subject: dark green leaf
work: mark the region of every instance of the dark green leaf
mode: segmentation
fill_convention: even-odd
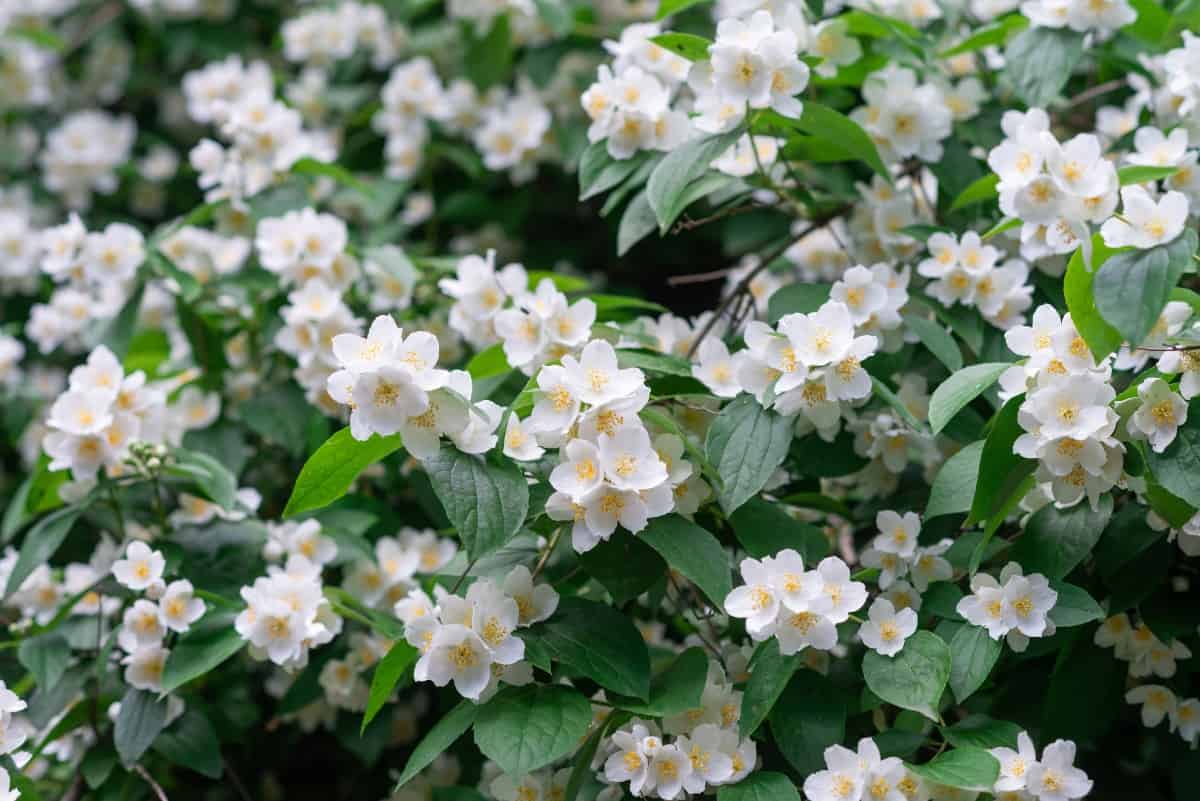
[[[961,369],[963,364],[962,355],[958,346],[942,326],[935,322],[926,318],[913,315],[905,315],[904,320],[906,325],[912,330],[931,353],[952,373]]]
[[[562,598],[554,617],[530,629],[532,635],[540,638],[545,649],[565,667],[576,673],[584,675],[611,691],[648,700],[650,681],[649,656],[645,641],[630,619],[607,604],[576,598]]]
[[[828,678],[813,670],[801,669],[794,674],[779,698],[769,717],[771,733],[782,754],[799,773],[805,775],[824,769],[823,751],[831,745],[841,743],[845,735],[846,710],[842,695]]]
[[[982,626],[964,625],[958,628],[949,645],[952,659],[949,684],[957,702],[961,704],[983,685],[1002,652],[1002,644],[1000,640],[993,640]]]
[[[766,720],[794,674],[802,664],[798,655],[783,656],[780,652],[778,641],[772,637],[759,646],[750,667],[750,676],[743,695],[739,727],[742,736],[750,736]]]
[[[1142,343],[1157,323],[1171,293],[1192,261],[1197,249],[1197,233],[1188,229],[1170,243],[1146,250],[1127,250],[1112,254],[1096,271],[1092,287],[1095,305],[1100,314],[1125,340],[1134,345]]]
[[[576,690],[562,685],[533,685],[506,688],[481,708],[474,726],[475,741],[483,754],[494,761],[510,776],[521,776],[545,766],[564,756],[577,746],[586,733],[592,721],[591,707],[587,699]]]
[[[1050,585],[1059,594],[1055,605],[1048,616],[1058,628],[1067,628],[1082,625],[1105,618],[1104,609],[1083,589],[1072,584],[1055,581]]]
[[[928,416],[931,429],[934,434],[939,433],[959,411],[990,387],[1011,364],[1005,363],[989,362],[969,366],[957,371],[946,380],[937,386],[931,396]]]
[[[221,779],[224,765],[220,750],[220,743],[213,727],[205,715],[194,706],[189,706],[181,718],[161,733],[154,743],[153,748],[173,763],[193,770],[213,779]]]
[[[1200,398],[1194,398],[1189,402],[1187,420],[1179,429],[1174,440],[1159,454],[1147,448],[1147,464],[1157,484],[1176,497],[1194,507],[1200,508]]]
[[[436,456],[423,462],[433,488],[464,544],[470,557],[477,558],[502,546],[515,536],[524,522],[528,510],[529,493],[523,472],[507,458],[501,466],[476,456],[462,453],[452,446],[446,444]]]
[[[657,551],[669,565],[698,586],[716,608],[720,608],[732,589],[729,560],[722,546],[711,533],[677,514],[652,519],[639,537]]]
[[[114,728],[114,741],[117,752],[124,763],[135,764],[155,740],[163,729],[166,718],[166,700],[158,698],[155,693],[129,688],[123,696]]]
[[[998,778],[1000,767],[998,760],[985,750],[976,748],[956,748],[938,755],[924,765],[909,765],[912,772],[929,781],[946,786],[972,791],[990,791]]]
[[[5,592],[5,597],[11,596],[21,585],[34,569],[40,565],[47,564],[60,547],[82,512],[84,508],[78,504],[60,509],[51,513],[39,521],[26,532],[17,561],[9,576]]]
[[[234,628],[230,613],[215,611],[209,613],[180,638],[172,649],[164,667],[162,680],[165,692],[169,692],[211,671],[237,653],[246,643]]]
[[[387,702],[405,670],[415,662],[419,655],[417,649],[402,640],[397,640],[375,668],[370,688],[368,702],[364,715],[360,731],[364,731],[372,720]]]
[[[1082,54],[1084,35],[1065,28],[1059,29],[1038,26],[1026,29],[1009,41],[1005,54],[1005,75],[1013,85],[1017,94],[1027,105],[1043,107],[1056,98],[1069,79]]]
[[[707,458],[717,471],[721,484],[716,490],[719,501],[726,514],[731,514],[762,489],[786,456],[793,436],[792,421],[762,407],[751,395],[743,394],[727,405],[713,422],[708,430],[705,449]]]
[[[811,313],[816,311],[830,298],[831,284],[796,283],[788,284],[775,291],[768,300],[768,320],[773,326],[785,315],[795,313]]]
[[[469,700],[465,699],[442,717],[425,735],[414,749],[397,781],[396,788],[402,787],[414,778],[452,745],[469,729],[476,720],[480,707]]]
[[[916,631],[905,643],[901,651],[893,657],[883,656],[874,651],[866,651],[863,662],[863,673],[868,688],[880,698],[896,706],[917,712],[933,720],[938,720],[937,706],[951,673],[951,653],[946,644],[936,635],[926,631]]]
[[[590,550],[579,555],[579,561],[585,572],[606,588],[617,604],[621,606],[641,594],[665,574],[667,567],[663,559],[639,537],[618,535],[600,543]]]
[[[717,792],[717,801],[801,801],[801,797],[792,782],[784,774],[766,771],[756,771],[736,784],[720,786]]]
[[[43,687],[53,687],[62,677],[71,661],[71,650],[67,640],[60,634],[51,632],[26,639],[20,643],[17,654],[19,663],[33,675],[37,684]]]
[[[951,457],[942,465],[934,479],[925,513],[926,519],[948,514],[965,513],[970,511],[980,468],[985,441],[981,440],[965,446]]]
[[[705,651],[698,647],[692,647],[680,654],[673,662],[654,677],[651,682],[649,702],[643,703],[636,700],[610,696],[610,701],[615,705],[634,714],[655,717],[665,717],[680,714],[701,707],[701,698],[706,682],[709,662]]]
[[[957,748],[973,747],[986,749],[998,747],[1016,748],[1018,736],[1022,729],[1017,724],[1007,721],[993,719],[984,715],[974,714],[949,727],[944,727],[940,730],[948,743]]]
[[[1039,510],[1030,519],[1023,534],[1018,539],[1010,557],[1021,564],[1026,573],[1042,573],[1052,580],[1063,578],[1085,559],[1095,546],[1112,514],[1112,499],[1110,495],[1103,495],[1097,509],[1093,510],[1089,503],[1081,503],[1062,511],[1051,504]]]
[[[660,232],[667,231],[685,208],[683,201],[687,186],[705,174],[709,169],[711,162],[720,156],[734,144],[742,134],[742,128],[730,132],[694,139],[675,149],[662,160],[651,175],[647,185],[646,198],[657,220]],[[631,205],[638,202],[636,196]]]
[[[796,519],[787,513],[781,503],[754,497],[741,506],[729,519],[739,542],[749,555],[755,558],[771,556],[786,548],[791,548],[800,553],[806,564],[812,565],[828,554],[829,544],[825,535],[817,527]]]

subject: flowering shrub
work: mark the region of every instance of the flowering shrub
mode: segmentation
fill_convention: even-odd
[[[392,799],[396,801],[608,801],[713,797],[720,801],[1076,801],[1083,798],[1194,801],[1200,780],[1196,564],[1200,535],[1200,44],[1197,0],[477,0],[296,3],[256,0],[33,0],[0,7],[0,491],[0,799]]]

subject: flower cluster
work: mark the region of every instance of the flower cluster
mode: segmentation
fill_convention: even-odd
[[[13,753],[25,742],[26,736],[15,723],[14,714],[27,708],[27,704],[1,680],[0,683],[0,755],[13,754],[14,762],[21,755]],[[0,768],[0,801],[16,801],[20,794],[12,788],[12,780],[7,768]]]
[[[1075,767],[1076,744],[1068,740],[1057,740],[1044,748],[1040,760],[1028,732],[1020,732],[1017,739],[1018,748],[999,747],[988,749],[1000,764],[1000,774],[993,788],[999,798],[1006,793],[1021,794],[1039,801],[1072,801],[1083,798],[1091,792],[1093,784],[1084,771]]]
[[[116,191],[119,183],[117,168],[129,161],[136,134],[136,125],[130,117],[116,117],[100,110],[78,111],[66,117],[47,137],[40,159],[44,182],[49,189],[60,195],[64,203],[71,209],[85,210],[90,207],[94,193],[109,195]]]
[[[495,694],[501,682],[512,685],[528,684],[532,679],[532,666],[524,661],[525,643],[516,633],[518,629],[544,620],[553,614],[558,604],[558,594],[547,584],[535,584],[528,568],[516,567],[500,584],[488,578],[473,581],[464,597],[435,588],[436,603],[420,589],[414,589],[394,607],[397,614],[405,624],[405,639],[421,653],[414,669],[414,679],[420,682],[429,681],[440,687],[452,682],[460,695],[480,704]]]
[[[615,796],[627,782],[628,792],[636,797],[672,799],[707,793],[718,787],[739,782],[755,770],[758,760],[757,745],[750,737],[742,738],[738,732],[741,693],[735,690],[719,663],[710,661],[700,707],[663,719],[661,728],[652,721],[633,718],[603,741],[592,762],[593,768],[602,768],[601,778],[610,786],[604,791]]]
[[[369,607],[390,611],[398,604],[402,604],[412,591],[419,589],[416,574],[434,574],[446,566],[457,554],[457,547],[453,541],[436,535],[434,531],[402,528],[395,537],[385,536],[378,539],[374,546],[374,560],[356,560],[345,574],[343,588]],[[304,532],[299,530],[291,536],[303,536]],[[406,613],[399,615],[405,619],[409,617]],[[321,544],[318,548],[328,547]]]
[[[930,256],[918,265],[919,274],[932,280],[926,287],[927,292],[949,308],[957,303],[975,307],[988,322],[999,328],[1008,329],[1024,321],[1024,313],[1032,304],[1033,286],[1028,283],[1029,266],[1021,259],[1012,259],[1000,264],[1000,250],[984,243],[976,232],[967,232],[960,238],[944,233],[933,234],[928,241]]]
[[[1094,508],[1101,494],[1111,489],[1121,477],[1124,447],[1115,437],[1118,415],[1110,406],[1116,395],[1110,383],[1111,367],[1106,360],[1099,365],[1068,313],[1060,318],[1055,308],[1045,304],[1036,309],[1030,326],[1017,326],[1006,332],[1005,340],[1010,350],[1026,359],[1024,365],[1011,368],[1001,378],[1001,384],[1008,395],[1026,394],[1017,418],[1024,432],[1014,443],[1014,453],[1038,461],[1036,477],[1056,503],[1068,507],[1087,497]]]
[[[929,546],[920,546],[918,540],[921,528],[920,518],[914,512],[907,512],[902,516],[895,511],[883,510],[876,515],[876,526],[879,532],[868,548],[861,553],[860,560],[865,567],[876,568],[880,571],[878,581],[880,589],[886,590],[907,577],[917,592],[922,593],[934,582],[951,580],[954,571],[943,556],[953,542],[947,538]]]
[[[942,142],[950,133],[955,117],[941,87],[932,83],[919,83],[917,74],[912,70],[894,64],[869,76],[863,84],[863,95],[866,105],[855,110],[852,115],[880,146],[882,156],[891,162],[915,156],[928,161],[939,161],[943,151]]]
[[[321,576],[321,565],[303,556],[290,556],[283,566],[270,565],[267,575],[257,578],[251,586],[243,587],[240,594],[247,606],[233,621],[238,634],[249,643],[249,654],[261,662],[266,660],[295,672],[307,665],[310,650],[332,641],[342,629],[343,622],[324,595]]]
[[[552,519],[572,523],[572,544],[577,552],[585,552],[611,537],[618,526],[638,534],[650,519],[665,515],[676,509],[676,498],[697,494],[693,465],[683,457],[685,445],[678,436],[666,433],[653,438],[638,416],[648,402],[650,393],[640,368],[620,368],[615,349],[604,340],[593,340],[584,347],[579,357],[563,356],[560,364],[543,367],[536,376],[537,398],[531,415],[521,422],[521,436],[532,433],[542,448],[559,448],[560,460],[548,478],[555,492],[546,502],[547,513]],[[511,447],[514,431],[510,426],[505,442]]]
[[[1112,648],[1114,657],[1129,664],[1129,677],[1137,679],[1152,676],[1165,679],[1175,676],[1177,671],[1177,661],[1191,658],[1192,654],[1187,645],[1177,638],[1165,644],[1142,620],[1135,627],[1127,614],[1121,613],[1107,618],[1098,628],[1094,636],[1094,643],[1105,648]]]
[[[112,563],[112,574],[120,584],[144,595],[125,608],[116,643],[127,654],[122,661],[127,667],[123,676],[129,685],[138,689],[161,692],[163,671],[169,652],[164,640],[172,633],[183,634],[204,614],[206,607],[204,601],[195,596],[193,584],[185,579],[164,583],[165,559],[161,552],[152,549],[142,541],[133,541],[125,550],[124,557]]]
[[[1000,571],[999,580],[986,573],[976,573],[971,580],[971,593],[960,600],[956,606],[956,611],[971,624],[985,628],[994,641],[1006,636],[1008,645],[1015,651],[1022,652],[1027,648],[1030,639],[1052,636],[1057,629],[1050,615],[1058,600],[1058,593],[1051,588],[1045,576],[1037,573],[1025,575],[1017,562],[1010,562]]]
[[[832,650],[838,643],[837,625],[844,622],[867,602],[865,584],[851,580],[848,565],[838,557],[826,557],[812,570],[805,570],[802,557],[793,549],[785,549],[773,556],[757,560],[749,557],[740,563],[740,572],[744,583],[733,590],[723,603],[728,615],[746,620],[746,631],[754,641],[763,641],[773,636],[778,640],[781,654],[793,654],[810,647],[822,651]]]

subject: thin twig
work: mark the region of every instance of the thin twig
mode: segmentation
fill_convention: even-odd
[[[64,59],[85,44],[93,39],[100,30],[121,15],[123,8],[122,3],[113,1],[101,6],[83,25],[76,33],[72,40],[64,49],[59,57]]]
[[[702,283],[726,278],[732,273],[736,271],[737,267],[728,267],[706,272],[672,276],[667,279],[667,285],[673,286],[697,283]]]
[[[157,782],[141,764],[134,764],[134,771],[149,784],[157,797],[161,801],[169,801],[168,797],[161,786]]]
[[[473,568],[477,560],[475,559],[471,559],[463,572],[459,577],[450,591],[451,594],[455,594],[458,590],[467,576]]]
[[[1195,345],[1181,345],[1162,347],[1140,346],[1133,349],[1135,350],[1164,353],[1173,352],[1183,352],[1200,350],[1200,344]]]
[[[1071,108],[1103,95],[1121,88],[1127,85],[1127,81],[1123,78],[1108,81],[1085,90],[1068,101],[1066,107]]]
[[[750,203],[745,205],[728,207],[705,217],[694,219],[686,217],[675,223],[671,230],[671,235],[676,235],[685,231],[689,231],[715,221],[762,208],[770,208],[764,204]]]
[[[222,756],[222,760],[224,764],[225,771],[229,776],[232,784],[243,801],[253,801],[245,786],[237,773],[233,768],[229,761]]]
[[[547,546],[543,552],[531,575],[531,580],[537,577],[545,565],[549,557],[554,550],[558,543],[563,527],[556,528]]]

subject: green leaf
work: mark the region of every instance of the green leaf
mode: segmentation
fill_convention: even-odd
[[[796,655],[783,656],[780,652],[778,639],[770,638],[758,647],[750,666],[750,676],[743,694],[739,727],[742,736],[752,735],[768,717],[796,671],[800,668],[801,658]]]
[[[820,139],[828,141],[849,152],[857,159],[865,163],[890,184],[893,180],[890,172],[882,160],[874,142],[858,123],[829,107],[806,99],[800,120],[795,122],[796,127]]]
[[[579,166],[580,200],[586,200],[620,185],[651,157],[648,151],[642,151],[626,159],[615,159],[609,154],[606,141],[602,140],[591,144],[584,151],[581,157]]]
[[[619,317],[615,312],[648,312],[656,314],[667,313],[667,309],[659,304],[639,298],[624,296],[593,293],[586,296],[596,305],[597,319],[613,319]]]
[[[529,491],[522,471],[509,459],[500,466],[476,456],[462,453],[450,445],[444,445],[439,454],[423,462],[434,491],[463,542],[470,557],[477,558],[504,545],[519,531],[528,511]]]
[[[172,460],[166,466],[166,473],[188,479],[208,499],[227,510],[232,510],[236,505],[237,479],[220,461],[206,453],[179,448],[174,451]]]
[[[931,429],[934,434],[939,433],[964,407],[990,387],[1011,364],[994,362],[989,362],[969,366],[955,372],[946,380],[937,386],[930,399],[928,416]]]
[[[17,561],[10,573],[4,594],[6,598],[19,589],[21,585],[34,569],[40,565],[47,564],[60,547],[85,508],[81,505],[75,505],[60,509],[51,513],[39,521],[26,532]]]
[[[1021,564],[1026,573],[1042,573],[1052,580],[1064,578],[1091,553],[1108,523],[1113,509],[1112,496],[1103,495],[1097,509],[1093,510],[1090,504],[1082,503],[1061,511],[1051,504],[1040,509],[1032,516],[1011,552],[1011,559]]]
[[[990,200],[998,196],[997,188],[999,181],[999,176],[994,174],[988,174],[976,180],[967,186],[954,200],[948,211],[953,212],[963,208]]]
[[[792,421],[762,407],[751,395],[743,394],[727,405],[709,427],[705,447],[706,457],[716,470],[721,483],[716,492],[722,508],[728,516],[762,489],[786,456],[793,436]]]
[[[1040,740],[1048,741],[1058,737],[1082,741],[1103,737],[1113,723],[1124,711],[1117,703],[1105,703],[1100,699],[1115,699],[1125,692],[1127,669],[1125,664],[1113,658],[1112,651],[1095,646],[1088,631],[1076,637],[1067,651],[1059,654],[1045,695],[1041,703],[1043,728]]]
[[[486,90],[492,86],[505,81],[512,67],[513,51],[508,14],[504,14],[496,17],[489,32],[481,38],[470,37],[463,62],[463,71],[479,90]]]
[[[1018,96],[1029,106],[1045,106],[1057,97],[1069,79],[1083,52],[1083,35],[1066,29],[1058,29],[1038,26],[1026,29],[1009,41],[1005,54],[1005,75],[1013,85]]]
[[[1147,464],[1157,484],[1174,496],[1195,508],[1200,508],[1200,396],[1189,401],[1187,421],[1178,429],[1176,437],[1160,454],[1150,449],[1146,450]]]
[[[1197,248],[1197,233],[1187,229],[1172,242],[1147,250],[1127,250],[1113,254],[1096,271],[1092,287],[1096,307],[1103,319],[1131,344],[1136,345],[1143,342],[1155,325],[1179,280],[1191,263]]]
[[[775,291],[768,300],[768,320],[771,325],[777,324],[781,318],[788,314],[797,313],[811,313],[816,311],[830,298],[831,284],[801,283],[797,282],[786,285]]]
[[[830,746],[842,742],[845,735],[846,707],[841,692],[828,678],[814,670],[801,669],[794,674],[779,698],[769,717],[771,733],[782,754],[799,773],[805,775],[824,769],[823,751]]]
[[[656,214],[651,206],[647,190],[641,190],[633,197],[623,213],[618,226],[617,247],[617,256],[623,256],[636,244],[654,231],[658,224]]]
[[[1000,766],[998,760],[985,750],[977,748],[956,748],[938,755],[924,765],[908,765],[911,771],[930,782],[970,791],[990,792],[999,775]]]
[[[729,558],[722,546],[710,532],[676,513],[651,520],[645,529],[639,534],[640,538],[657,551],[669,565],[695,584],[708,598],[713,605],[719,608],[732,589]]]
[[[939,58],[948,58],[965,53],[973,52],[987,47],[1003,45],[1012,35],[1028,27],[1028,20],[1019,14],[1013,13],[979,28],[958,44],[939,53]]]
[[[979,440],[964,447],[948,459],[943,464],[934,478],[924,516],[926,520],[948,514],[966,513],[970,511],[980,468],[985,441]]]
[[[239,408],[240,415],[248,427],[266,440],[287,449],[294,458],[303,457],[307,446],[306,435],[309,424],[316,413],[296,384],[290,382],[274,387],[243,402]]]
[[[612,692],[648,700],[650,681],[649,655],[644,639],[628,617],[607,604],[578,598],[562,598],[554,616],[529,630],[531,635],[539,638],[543,647],[565,667],[576,673],[584,675]]]
[[[694,62],[707,60],[709,55],[709,48],[713,43],[705,37],[687,33],[667,32],[662,34],[650,37],[650,41],[665,49],[690,61]]]
[[[135,764],[163,730],[166,718],[167,704],[165,698],[159,698],[152,692],[128,688],[121,701],[114,728],[114,741],[117,752],[124,764]]]
[[[180,719],[163,731],[154,742],[153,749],[175,764],[188,768],[212,779],[220,779],[223,773],[224,764],[220,749],[220,742],[212,725],[204,714],[193,705],[188,707]]]
[[[1161,180],[1170,177],[1179,171],[1179,167],[1169,166],[1129,165],[1118,169],[1118,177],[1120,186],[1124,186]]]
[[[474,723],[481,708],[469,700],[464,699],[432,726],[414,749],[397,782],[396,789],[401,788],[414,778],[459,739]]]
[[[1096,272],[1115,251],[1104,244],[1099,234],[1093,236],[1092,270],[1084,264],[1082,248],[1077,249],[1069,261],[1063,284],[1063,288],[1068,310],[1078,331],[1088,345],[1097,361],[1118,349],[1123,341],[1122,335],[1102,318],[1097,308],[1093,293],[1093,284]]]
[[[1055,581],[1050,585],[1058,594],[1055,606],[1048,615],[1058,628],[1066,628],[1083,625],[1106,617],[1104,610],[1085,590],[1072,584]]]
[[[101,343],[107,346],[119,360],[123,360],[132,341],[137,324],[145,287],[144,282],[139,282],[117,315],[107,325],[101,338]]]
[[[186,633],[182,635],[171,651],[164,666],[162,681],[165,692],[170,692],[211,671],[237,653],[246,643],[234,628],[232,616],[226,612],[210,612]]]
[[[370,688],[368,702],[360,729],[360,735],[387,702],[405,670],[417,660],[419,652],[405,641],[397,640],[375,667]]]
[[[1146,524],[1145,508],[1138,504],[1126,504],[1115,512],[1094,551],[1095,563],[1100,574],[1105,577],[1113,576],[1124,566],[1158,541],[1168,535],[1167,531],[1155,531]],[[1189,518],[1194,511],[1189,507],[1187,511]]]
[[[610,593],[617,604],[622,605],[642,594],[666,573],[667,566],[662,557],[639,537],[618,535],[599,543],[588,551],[579,555],[579,562],[585,572],[600,583]]]
[[[783,774],[769,771],[756,771],[736,784],[720,786],[717,791],[717,801],[801,801],[801,797],[790,779]]]
[[[981,456],[979,472],[968,522],[975,522],[988,520],[1001,511],[1025,478],[1036,466],[1034,462],[1013,453],[1013,444],[1023,431],[1018,422],[1018,411],[1024,396],[1017,396],[1009,400],[993,418],[992,427],[986,439]]]
[[[692,647],[680,654],[675,660],[652,679],[648,702],[640,702],[635,699],[628,699],[612,696],[610,702],[634,714],[655,717],[666,717],[681,714],[701,707],[701,696],[706,684],[708,668],[708,657],[702,648]]]
[[[301,470],[283,513],[284,518],[326,506],[344,495],[358,475],[370,465],[381,460],[401,447],[400,435],[383,437],[376,435],[365,441],[354,440],[348,427],[336,432],[310,456]]]
[[[904,315],[904,323],[914,332],[929,351],[952,373],[962,369],[963,361],[961,351],[951,335],[940,325],[934,321],[914,315]]]
[[[985,628],[973,625],[961,625],[955,633],[949,644],[952,659],[949,684],[957,702],[961,704],[983,685],[1002,652],[1002,642],[991,638]]]
[[[509,775],[521,776],[550,764],[573,750],[586,734],[592,720],[591,705],[579,691],[560,685],[533,685],[506,688],[481,708],[474,726],[475,741],[483,754],[494,761]]]
[[[814,526],[796,519],[787,513],[781,503],[753,496],[728,519],[738,541],[751,557],[760,558],[771,556],[788,547],[799,552],[806,564],[813,565],[829,553],[829,543],[824,533]]]
[[[981,714],[972,714],[952,726],[942,727],[941,732],[948,743],[956,748],[981,748],[986,749],[1000,747],[1016,748],[1018,736],[1022,730],[1020,726],[1009,721],[997,720]]]
[[[651,175],[647,184],[646,199],[656,218],[660,233],[665,233],[687,206],[683,201],[688,185],[700,178],[709,170],[711,162],[720,156],[734,144],[743,133],[740,127],[730,132],[698,138],[685,143],[671,152],[660,162]],[[631,205],[638,202],[636,196]]]
[[[915,431],[924,433],[926,427],[914,415],[901,398],[889,387],[887,383],[876,375],[871,375],[871,382],[874,395],[885,402],[895,412],[897,417]]]
[[[661,20],[669,16],[705,2],[709,2],[709,0],[660,0],[659,7],[654,20]]]
[[[1002,220],[984,233],[980,238],[985,241],[988,240],[999,234],[1022,226],[1023,222],[1015,217]]]
[[[863,662],[863,673],[868,688],[881,699],[896,706],[917,712],[934,721],[938,720],[938,703],[947,685],[951,670],[951,652],[943,640],[928,631],[917,631],[905,643],[901,651],[893,657],[883,656],[874,651],[866,651]]]
[[[71,649],[69,643],[61,634],[52,632],[25,639],[19,646],[17,653],[19,663],[32,674],[39,687],[51,687],[57,684],[62,677],[71,661]]]
[[[497,343],[475,354],[468,363],[465,369],[475,381],[504,374],[510,372],[513,368],[509,365],[501,344]]]

